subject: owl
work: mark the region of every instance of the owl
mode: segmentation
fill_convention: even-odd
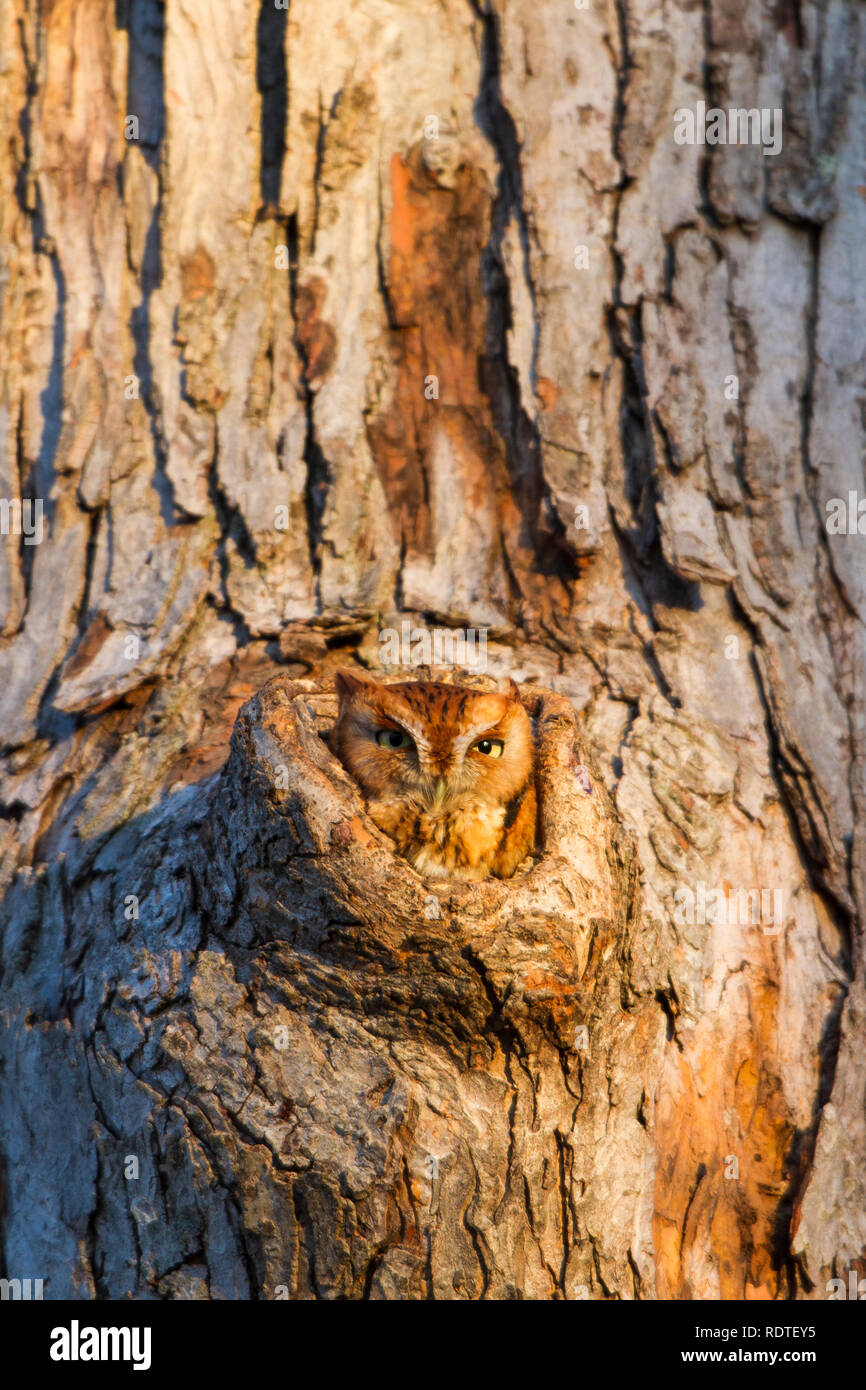
[[[512,680],[506,693],[490,693],[432,681],[414,681],[385,685],[344,670],[335,675],[340,710],[331,738],[331,749],[359,784],[373,822],[396,843],[399,852],[422,876],[470,881],[490,877],[509,878],[535,846],[536,828],[535,748],[532,724]]]

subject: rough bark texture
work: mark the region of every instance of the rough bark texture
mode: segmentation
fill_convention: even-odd
[[[866,1259],[865,536],[827,532],[827,501],[862,490],[866,359],[865,10],[851,0],[759,6],[740,0],[529,5],[525,0],[292,1],[289,11],[238,0],[0,0],[0,497],[44,500],[43,542],[0,536],[0,868],[3,984],[2,1243],[4,1276],[46,1279],[46,1297],[816,1297]],[[375,668],[381,630],[403,620],[488,629],[489,673],[524,681],[543,749],[544,857],[525,879],[434,893],[390,852],[316,732],[329,718],[328,671],[354,656]],[[783,108],[784,149],[676,144],[673,111],[707,105]],[[779,920],[683,918],[682,893],[782,892]]]

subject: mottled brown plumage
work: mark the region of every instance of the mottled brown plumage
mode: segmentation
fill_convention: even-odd
[[[509,878],[534,847],[536,822],[535,749],[531,722],[513,681],[506,692],[489,693],[436,682],[418,681],[384,685],[342,670],[335,675],[340,711],[331,739],[332,749],[362,788],[372,820],[395,841],[401,854],[424,876],[474,880],[490,877]]]

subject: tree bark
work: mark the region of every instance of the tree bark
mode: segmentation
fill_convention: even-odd
[[[849,0],[756,7],[739,0],[531,5],[519,0],[252,5],[246,0],[0,0],[0,498],[44,505],[44,536],[0,536],[0,925],[2,929],[2,1276],[45,1279],[47,1298],[826,1298],[830,1279],[866,1270],[864,967],[866,748],[862,493],[866,208],[862,182],[864,10]],[[382,632],[406,622],[486,631],[489,676],[518,679],[539,731],[544,853],[528,876],[438,892],[400,863],[318,735],[334,712],[329,673],[352,659],[379,670]],[[783,110],[783,149],[675,142],[674,111],[698,104]],[[847,534],[827,526],[834,498],[846,502]]]

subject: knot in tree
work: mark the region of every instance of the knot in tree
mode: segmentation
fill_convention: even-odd
[[[631,1278],[628,1251],[636,1215],[627,1199],[611,1222],[596,1180],[606,1167],[598,1125],[611,1108],[606,1070],[617,1076],[629,1149],[639,1159],[644,1134],[639,1113],[642,1090],[621,1000],[628,992],[628,937],[637,927],[634,858],[602,786],[581,762],[572,707],[563,697],[535,688],[522,694],[536,737],[540,843],[532,867],[508,880],[458,883],[422,879],[366,816],[362,795],[324,741],[337,709],[335,695],[320,684],[275,678],[238,715],[229,761],[212,798],[196,895],[210,920],[211,946],[198,957],[188,999],[166,1029],[164,1046],[183,1068],[187,1100],[208,1123],[197,1137],[225,1154],[260,1290],[292,1297],[584,1297],[606,1269],[612,1282]],[[231,1025],[222,1038],[213,1026],[218,1017]],[[475,677],[476,689],[496,683]]]

